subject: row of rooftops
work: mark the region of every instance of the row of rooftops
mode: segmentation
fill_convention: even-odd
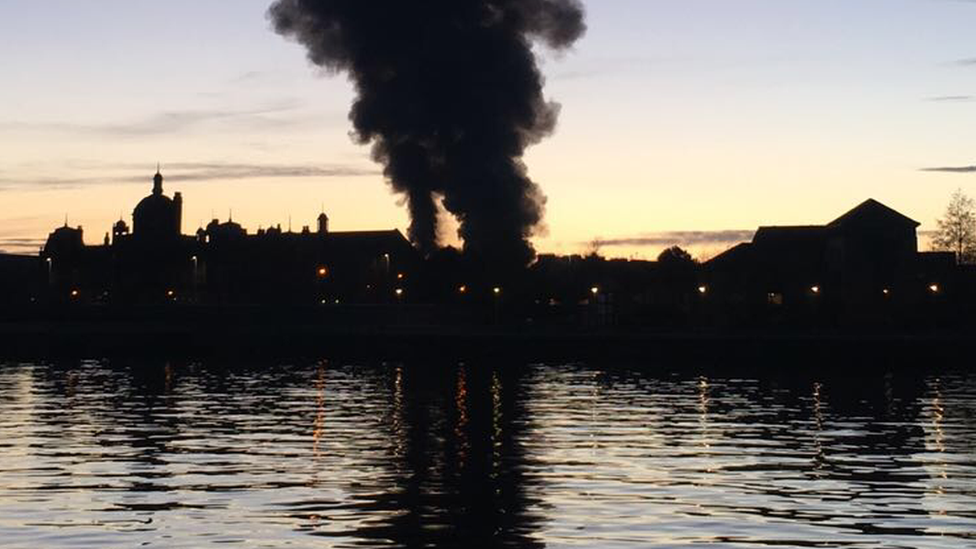
[[[133,212],[133,226],[130,233],[130,225],[122,218],[113,224],[111,235],[105,234],[104,246],[125,241],[154,240],[165,238],[191,239],[195,237],[182,235],[179,226],[181,218],[182,196],[177,192],[172,200],[163,193],[163,177],[158,169],[153,178],[152,193],[140,201]],[[393,238],[407,242],[400,230],[350,231],[335,233],[329,231],[329,219],[324,211],[316,217],[317,224],[313,233],[309,226],[304,226],[300,232],[284,231],[279,224],[260,229],[251,235],[242,225],[233,221],[232,214],[225,223],[215,218],[205,227],[198,228],[195,236],[198,241],[205,243],[215,240],[224,241],[244,239],[250,240],[266,238],[298,238],[314,236],[334,242],[343,241],[373,241]],[[62,250],[84,247],[82,227],[69,227],[66,219],[65,225],[54,230],[49,236],[43,251],[47,254]]]
[[[893,227],[913,231],[921,224],[873,199],[869,199],[825,225],[760,226],[751,243],[742,243],[712,258],[707,264],[714,266],[722,264],[740,255],[755,244],[766,247],[819,245],[830,235],[852,231],[875,231]],[[175,202],[163,194],[163,177],[158,170],[153,179],[153,193],[141,201],[134,211],[134,230],[130,236],[128,223],[121,219],[113,225],[113,242],[143,235],[180,237],[179,222],[181,218],[181,196]],[[256,234],[251,234],[231,217],[225,222],[214,219],[195,233],[200,242],[245,238],[272,238],[290,236],[328,235],[330,239],[347,239],[403,237],[399,230],[383,231],[363,231],[336,233],[329,233],[329,217],[323,212],[318,216],[315,234],[307,225],[298,233],[282,230],[280,224],[258,230]],[[71,247],[82,245],[82,227],[72,228],[66,224],[50,234],[45,251],[53,244],[57,247]],[[105,245],[111,242],[106,234]]]

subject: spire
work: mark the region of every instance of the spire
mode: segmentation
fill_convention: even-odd
[[[161,195],[163,192],[162,184],[163,182],[163,177],[160,171],[159,165],[157,162],[157,171],[153,179],[154,183],[153,190],[153,195]]]
[[[328,228],[329,220],[327,216],[324,211],[324,205],[323,203],[322,213],[320,213],[317,219],[318,223],[317,229],[319,234],[324,234],[328,233]]]

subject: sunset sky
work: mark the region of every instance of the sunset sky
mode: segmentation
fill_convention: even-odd
[[[587,250],[595,239],[607,240],[604,255],[653,258],[666,243],[682,244],[703,257],[723,250],[763,224],[825,223],[867,198],[875,198],[932,228],[954,188],[976,195],[976,149],[976,1],[951,0],[589,0],[587,34],[570,52],[554,55],[541,48],[548,96],[563,105],[557,133],[529,151],[530,174],[548,194],[546,232],[534,240],[539,251],[569,253]],[[232,217],[252,230],[274,224],[311,225],[323,206],[335,230],[407,228],[408,218],[365,149],[350,141],[347,113],[353,94],[345,77],[325,74],[307,63],[303,48],[271,32],[265,13],[271,0],[0,0],[0,250],[35,252],[49,231],[60,224],[83,225],[87,243],[98,243],[120,214],[128,220],[137,201],[149,192],[156,163],[161,162],[167,193],[184,193],[184,231],[189,233],[212,217]]]

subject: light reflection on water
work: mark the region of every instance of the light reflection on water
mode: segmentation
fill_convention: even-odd
[[[623,547],[709,543],[729,546],[976,547],[976,374],[879,372],[852,379],[836,376],[717,375],[575,365],[316,364],[289,366],[221,366],[209,364],[84,362],[69,364],[8,364],[0,366],[0,547],[195,547],[219,543],[266,547],[369,546]]]

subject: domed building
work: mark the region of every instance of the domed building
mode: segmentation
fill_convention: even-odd
[[[171,239],[176,238],[181,234],[182,216],[182,198],[179,192],[175,193],[172,199],[163,194],[163,177],[157,169],[154,179],[152,194],[141,200],[133,211],[133,237],[140,239]]]
[[[225,223],[215,219],[191,235],[182,235],[182,198],[179,192],[166,197],[163,187],[164,178],[157,167],[151,193],[135,206],[131,225],[123,218],[116,220],[102,245],[85,246],[81,228],[62,227],[53,232],[41,253],[40,280],[50,302],[154,304],[164,303],[283,304],[363,303],[368,304],[400,302],[394,290],[410,280],[420,257],[399,230],[377,231],[331,232],[327,214],[318,215],[318,231],[313,233],[308,225],[299,232],[283,231],[280,225],[250,235],[245,227],[229,218]]]

